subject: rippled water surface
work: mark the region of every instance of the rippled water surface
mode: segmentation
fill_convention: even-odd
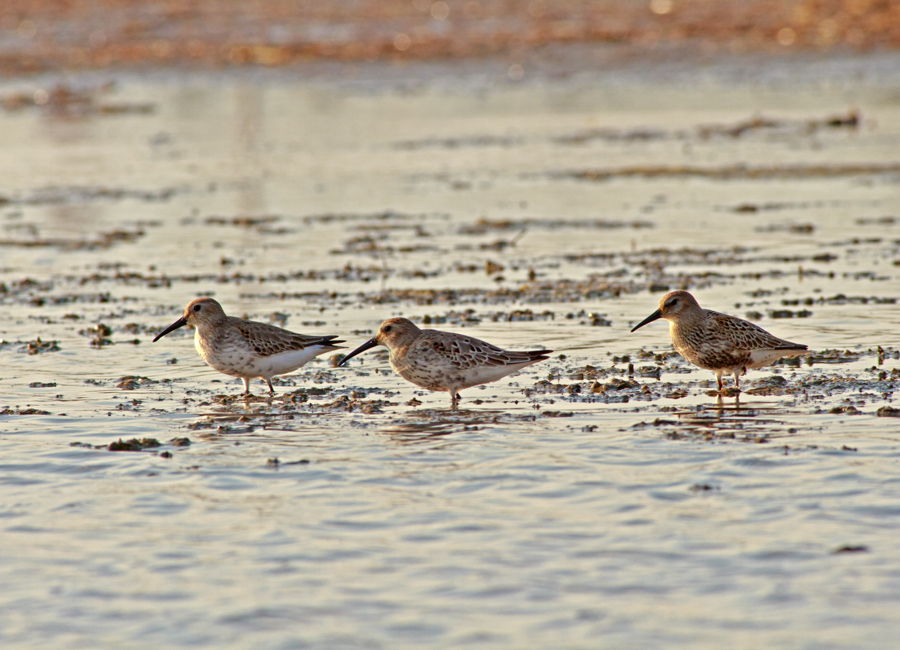
[[[481,70],[428,67],[401,73],[375,68],[298,77],[188,74],[40,79],[1,87],[6,96],[49,90],[47,104],[0,112],[0,357],[0,483],[0,644],[8,648],[239,647],[274,648],[835,648],[890,648],[900,631],[900,412],[894,394],[900,380],[900,78],[895,54],[817,66],[752,61],[659,71],[604,72],[510,83]],[[513,348],[552,347],[553,357],[501,382],[464,391],[460,410],[450,411],[448,395],[424,392],[393,374],[378,348],[337,369],[326,356],[277,381],[274,398],[255,380],[252,399],[241,398],[241,383],[203,365],[185,329],[150,343],[198,295],[214,295],[228,312],[311,334],[339,334],[352,349],[370,337],[381,320],[397,314]],[[747,374],[741,396],[716,397],[714,377],[673,354],[664,323],[629,333],[668,289],[687,288],[706,306],[753,320],[782,337],[808,344],[813,354]],[[110,451],[109,444],[136,438],[160,442],[141,451]]]

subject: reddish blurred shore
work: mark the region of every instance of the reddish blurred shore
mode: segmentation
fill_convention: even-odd
[[[900,3],[895,0],[304,0],[4,0],[0,5],[0,74],[8,76],[56,70],[96,69],[114,66],[183,66],[209,68],[238,65],[281,66],[319,60],[346,61],[463,59],[491,55],[525,57],[531,51],[558,43],[613,43],[633,45],[635,52],[651,50],[659,44],[677,44],[730,53],[891,49],[900,47]]]

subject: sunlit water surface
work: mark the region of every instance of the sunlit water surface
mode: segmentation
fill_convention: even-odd
[[[110,89],[99,78],[41,79],[5,87],[10,93],[67,82],[109,110],[34,108],[0,113],[2,402],[0,421],[0,645],[6,648],[244,647],[267,648],[888,648],[900,632],[900,419],[889,416],[898,380],[900,233],[900,64],[858,60],[852,76],[837,62],[812,74],[789,64],[760,72],[752,62],[665,75],[632,71],[508,83],[488,74],[428,68],[397,76],[375,69],[344,77],[125,75]],[[276,382],[277,396],[267,401],[260,381],[251,400],[239,399],[241,384],[204,366],[184,330],[150,343],[192,297],[213,294],[230,312],[309,333],[338,333],[354,348],[387,316],[403,315],[514,348],[552,347],[558,354],[516,376],[464,392],[460,411],[450,411],[448,396],[421,391],[391,373],[384,355],[373,351],[340,370],[323,358]],[[756,320],[780,336],[833,354],[749,373],[744,387],[777,387],[716,400],[712,373],[653,356],[671,349],[664,323],[628,330],[652,311],[665,289],[690,287],[702,305]],[[106,450],[117,439],[156,438],[164,446],[136,453]],[[861,117],[856,128],[827,122],[853,111]],[[604,387],[615,377],[648,386],[622,390]]]

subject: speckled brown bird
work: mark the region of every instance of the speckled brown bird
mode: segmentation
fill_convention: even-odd
[[[427,390],[450,392],[451,406],[455,408],[459,401],[459,391],[473,386],[496,381],[520,369],[548,358],[551,350],[521,351],[508,351],[481,340],[464,335],[428,329],[422,330],[406,318],[392,318],[383,322],[374,337],[351,352],[343,359],[340,365],[344,365],[351,358],[375,346],[384,345],[389,349],[391,366],[401,377]]]
[[[649,323],[661,318],[669,320],[671,340],[675,348],[684,358],[701,368],[713,371],[717,378],[719,392],[723,387],[723,375],[732,374],[739,389],[739,378],[748,368],[753,369],[765,366],[782,357],[800,355],[807,351],[808,346],[780,339],[755,324],[737,317],[702,308],[691,294],[685,291],[674,291],[662,297],[658,309],[632,329],[632,332]]]
[[[342,348],[338,344],[345,343],[334,335],[320,336],[305,336],[273,325],[227,316],[218,302],[211,298],[199,298],[188,304],[182,317],[158,334],[153,340],[155,342],[170,332],[186,325],[195,327],[195,346],[199,354],[209,366],[227,375],[239,377],[243,380],[246,395],[250,393],[249,385],[250,379],[258,377],[266,380],[270,392],[275,392],[270,378],[295,371],[320,354]]]

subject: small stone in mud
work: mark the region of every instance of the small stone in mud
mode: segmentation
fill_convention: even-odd
[[[590,389],[592,393],[600,394],[604,394],[610,391],[616,391],[636,387],[638,384],[632,380],[630,382],[622,379],[614,378],[611,381],[604,385],[596,381],[592,384]]]
[[[169,443],[173,446],[180,447],[189,446],[191,443],[190,439],[185,437],[178,437],[170,439]]]
[[[277,468],[280,464],[280,462],[278,458],[269,458],[267,461],[266,465],[269,467]]]
[[[138,376],[123,376],[119,381],[117,387],[124,390],[134,390],[142,386],[154,383],[154,381],[146,377]]]
[[[661,378],[662,368],[654,366],[640,366],[637,370],[637,374],[642,377],[653,378],[658,380]]]
[[[695,492],[704,491],[711,491],[718,490],[719,488],[706,483],[698,484],[691,485],[690,490]]]
[[[421,401],[414,397],[407,402],[406,401],[406,405],[415,407],[421,405],[422,403]]]
[[[117,442],[113,442],[108,445],[108,451],[140,451],[146,448],[152,448],[161,446],[161,443],[157,440],[153,438],[146,438],[140,439],[134,438],[124,441],[120,438]]]
[[[889,406],[883,406],[876,411],[876,415],[879,417],[900,417],[900,409]]]
[[[838,547],[831,552],[834,554],[845,553],[849,553],[868,552],[869,550],[867,546],[863,545],[851,545],[842,545]]]
[[[816,262],[823,262],[827,263],[838,259],[838,256],[830,253],[824,253],[820,254],[814,255],[811,259]]]
[[[787,379],[779,375],[772,375],[756,381],[753,387],[745,390],[744,393],[755,395],[776,395],[783,394],[785,388],[787,384]]]
[[[57,341],[42,341],[39,336],[34,342],[28,342],[26,347],[28,355],[34,355],[45,352],[53,352],[61,350]]]
[[[159,454],[161,456],[160,457],[168,459],[173,457],[172,453],[168,451],[164,451]]]
[[[29,384],[29,387],[34,388],[43,388],[56,387],[58,383],[54,382],[33,382]]]
[[[774,319],[791,318],[795,317],[795,312],[791,310],[787,309],[779,309],[770,311],[770,317]]]
[[[50,415],[51,412],[33,408],[18,409],[20,408],[12,409],[8,407],[0,410],[0,415]]]

